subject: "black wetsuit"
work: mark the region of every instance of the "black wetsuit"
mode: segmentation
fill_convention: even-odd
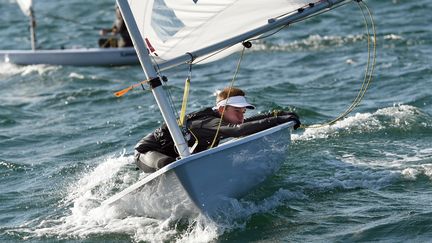
[[[174,161],[179,156],[177,152],[173,140],[165,124],[141,139],[135,147],[136,153],[136,162],[139,168],[147,172],[151,172],[164,166]],[[296,129],[300,124],[298,117],[295,113],[287,112],[280,112],[278,113],[269,113],[261,114],[245,119],[244,123],[235,125],[222,121],[214,146],[217,146],[220,140],[225,138],[246,136],[289,121],[296,121]],[[216,134],[219,125],[220,119],[219,113],[211,108],[204,109],[187,115],[187,128],[191,134],[190,138],[187,142],[189,147],[193,146],[196,140],[195,136],[198,140],[198,144],[193,153],[204,151],[210,147]],[[152,161],[139,160],[139,156],[150,151],[157,151],[157,156],[163,157],[159,163],[149,165]],[[154,156],[152,159],[161,159]]]
[[[120,35],[122,39],[122,42],[119,43],[119,47],[132,47],[133,45],[132,41],[130,37],[125,23],[123,18],[122,18],[120,10],[117,7],[116,10],[116,18],[115,22],[113,26],[113,29],[117,29],[116,30]]]
[[[120,10],[117,6],[116,8],[116,19],[112,27],[113,28],[105,29],[101,29],[104,31],[113,33],[117,33],[119,34],[121,38],[119,40],[117,37],[101,38],[98,41],[100,47],[105,48],[129,47],[133,47],[133,43],[130,37],[125,23],[123,18],[122,17]]]

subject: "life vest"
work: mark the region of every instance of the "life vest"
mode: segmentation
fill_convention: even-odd
[[[161,145],[161,149],[168,152],[175,148],[174,142],[169,132],[167,125],[165,123],[154,131],[153,135],[157,142]],[[193,121],[200,120],[204,119],[208,117],[217,117],[218,113],[211,108],[206,108],[186,115],[186,128],[188,129]],[[190,147],[196,142],[194,136],[189,135],[187,130],[184,131],[187,142]]]

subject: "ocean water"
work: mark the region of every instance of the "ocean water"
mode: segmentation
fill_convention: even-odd
[[[155,191],[145,191],[127,203],[108,209],[99,207],[101,202],[144,176],[133,166],[133,147],[140,138],[160,125],[162,119],[150,92],[135,89],[120,99],[112,94],[144,78],[140,65],[115,67],[19,66],[0,63],[0,204],[0,242],[14,242],[24,240],[35,242],[334,242],[432,242],[432,112],[432,54],[431,8],[430,1],[378,0],[366,2],[373,11],[377,34],[377,59],[373,79],[361,103],[346,117],[333,124],[299,129],[293,132],[289,154],[278,172],[244,199],[232,201],[236,210],[219,222],[212,221],[174,201],[160,201],[159,207],[171,207],[173,214],[163,214],[159,208],[146,205]],[[245,54],[235,85],[244,89],[257,110],[246,115],[273,109],[294,109],[304,124],[322,124],[336,117],[348,108],[360,90],[366,67],[368,54],[365,24],[357,4],[352,3],[307,21],[296,24],[254,44]],[[46,49],[81,47],[96,47],[98,28],[111,26],[114,15],[114,1],[107,0],[91,2],[81,0],[63,1],[35,1],[39,47]],[[233,75],[239,55],[235,54],[221,61],[194,67],[188,111],[214,104],[214,91],[228,85]],[[0,0],[0,49],[30,49],[27,21],[13,0]],[[185,66],[164,73],[169,79],[168,85],[175,103],[180,106],[184,81],[188,71]]]

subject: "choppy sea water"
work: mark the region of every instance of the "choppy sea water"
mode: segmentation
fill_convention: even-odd
[[[30,240],[36,242],[113,242],[124,241],[231,242],[261,241],[306,242],[429,242],[432,237],[431,203],[432,199],[432,81],[431,77],[432,33],[430,29],[432,7],[427,0],[413,1],[366,1],[372,9],[377,31],[377,62],[373,81],[361,103],[349,116],[332,125],[297,130],[293,134],[289,153],[279,172],[245,198],[234,202],[237,210],[224,220],[216,223],[174,202],[160,202],[160,207],[172,207],[173,214],[163,215],[158,208],[147,208],[146,201],[138,197],[116,208],[100,208],[100,202],[144,176],[132,164],[133,146],[141,137],[160,125],[162,118],[150,93],[135,89],[122,98],[116,98],[111,94],[144,78],[140,66],[106,67],[22,66],[0,63],[0,193],[0,242]],[[257,106],[257,112],[278,108],[293,108],[301,117],[304,124],[318,124],[331,120],[348,108],[360,88],[367,60],[367,41],[363,19],[357,4],[350,4],[312,19],[292,26],[256,44],[245,54],[236,84],[245,90],[250,101]],[[35,1],[39,47],[48,49],[97,46],[97,29],[112,25],[114,1],[87,2],[82,0],[66,1]],[[216,63],[194,67],[189,111],[213,105],[215,91],[229,84],[238,59],[238,53]],[[0,49],[30,49],[27,31],[27,21],[13,0],[0,0]],[[169,87],[176,104],[180,104],[187,68],[181,67],[164,73],[170,78]],[[149,198],[154,192],[145,190],[141,198]]]

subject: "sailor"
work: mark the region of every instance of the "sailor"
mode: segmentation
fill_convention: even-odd
[[[218,94],[216,100],[216,106],[203,109],[187,115],[186,120],[188,146],[191,147],[196,143],[193,153],[201,152],[212,147],[216,147],[221,139],[235,137],[240,137],[252,134],[283,123],[291,121],[295,122],[294,129],[297,129],[301,125],[298,115],[292,112],[279,111],[256,115],[252,117],[244,119],[244,114],[247,109],[254,109],[255,107],[247,102],[245,98],[245,92],[238,88],[232,87],[227,87]],[[135,147],[135,162],[140,169],[147,173],[153,172],[175,161],[180,156],[177,152],[173,140],[165,124],[141,139]]]
[[[108,38],[100,38],[99,41],[99,46],[104,48],[115,47],[132,47],[133,45],[132,41],[130,37],[126,26],[123,18],[120,11],[119,7],[116,4],[116,19],[112,27],[111,28],[101,29],[100,31],[100,35],[102,36],[106,36],[109,34],[113,35],[112,36],[108,36]],[[115,35],[119,34],[121,38],[119,40]]]

